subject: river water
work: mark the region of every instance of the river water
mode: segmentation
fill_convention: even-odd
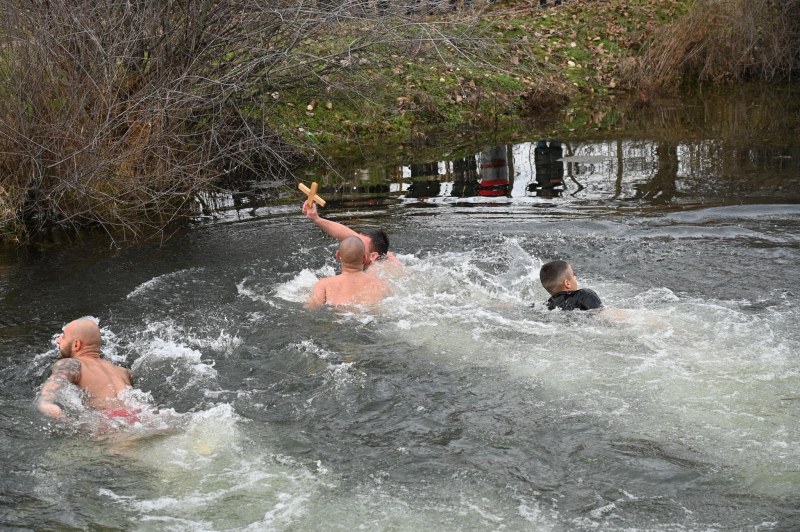
[[[392,280],[395,292],[373,315],[302,309],[315,279],[335,273],[334,243],[299,214],[299,201],[242,207],[242,200],[164,243],[114,249],[102,237],[2,250],[0,266],[0,444],[4,456],[0,481],[0,527],[11,529],[240,530],[794,530],[800,527],[800,310],[800,148],[795,134],[778,143],[757,138],[740,145],[716,135],[676,142],[658,138],[592,138],[557,143],[541,134],[523,143],[478,147],[473,154],[386,168],[377,194],[373,170],[340,171],[353,180],[324,193],[332,200],[323,215],[356,227],[370,224],[385,227],[407,273]],[[106,358],[132,368],[136,387],[127,399],[145,409],[138,424],[116,428],[83,409],[75,393],[62,398],[73,420],[60,425],[41,418],[33,404],[55,358],[54,337],[65,323],[84,314],[100,319]],[[594,289],[613,313],[547,312],[537,269],[555,257],[572,261],[582,286]]]

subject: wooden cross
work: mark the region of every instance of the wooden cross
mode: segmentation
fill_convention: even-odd
[[[318,188],[318,184],[316,182],[312,182],[311,188],[300,182],[298,185],[299,190],[306,194],[307,198],[306,203],[307,207],[311,207],[313,205],[314,201],[322,207],[325,207],[326,201],[322,197],[316,194]]]

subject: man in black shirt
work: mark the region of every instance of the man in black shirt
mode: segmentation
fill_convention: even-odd
[[[551,295],[547,302],[548,309],[553,310],[557,308],[564,310],[591,310],[603,307],[601,300],[595,292],[589,289],[578,289],[578,282],[571,265],[567,261],[557,260],[544,264],[540,271],[540,279],[544,287]]]

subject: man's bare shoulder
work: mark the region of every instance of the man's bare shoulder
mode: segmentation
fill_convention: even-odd
[[[118,366],[106,360],[101,360],[107,364],[106,366],[109,370],[114,372],[118,377],[122,379],[125,384],[130,385],[132,384],[132,373],[130,369],[120,366]]]
[[[75,383],[80,380],[81,370],[82,369],[81,362],[73,358],[67,358],[63,359],[60,359],[55,362],[52,369],[52,376],[56,378],[61,378],[69,382]]]
[[[341,274],[335,276],[323,278],[317,282],[317,287],[323,288],[337,283],[340,278],[341,280]]]

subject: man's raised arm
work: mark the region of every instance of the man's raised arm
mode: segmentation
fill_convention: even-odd
[[[304,201],[302,209],[303,214],[328,235],[340,241],[352,236],[360,236],[357,232],[340,223],[323,218],[318,214],[316,204],[309,206]]]

